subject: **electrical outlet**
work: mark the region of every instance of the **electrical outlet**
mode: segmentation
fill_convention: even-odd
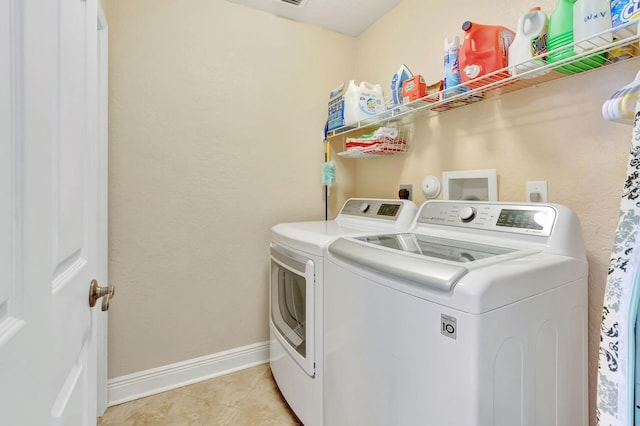
[[[526,202],[548,202],[548,194],[547,181],[526,181]]]
[[[400,184],[399,187],[399,198],[404,199],[412,200],[413,191],[412,188],[412,184]]]

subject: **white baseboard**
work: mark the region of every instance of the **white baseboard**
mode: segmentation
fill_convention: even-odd
[[[109,406],[115,405],[180,387],[223,375],[268,362],[269,358],[269,341],[254,344],[210,355],[135,373],[108,380],[108,401]]]

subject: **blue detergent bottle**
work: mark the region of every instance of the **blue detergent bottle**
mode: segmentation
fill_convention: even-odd
[[[460,93],[466,92],[467,90],[466,86],[461,86],[462,80],[459,67],[459,57],[460,41],[458,36],[454,36],[454,38],[450,41],[447,39],[444,40],[444,66],[445,70],[444,77],[444,98]]]
[[[403,82],[406,80],[412,79],[413,75],[406,65],[402,64],[398,71],[394,74],[392,80],[391,85],[391,89],[393,104],[398,105],[402,104],[402,92]]]

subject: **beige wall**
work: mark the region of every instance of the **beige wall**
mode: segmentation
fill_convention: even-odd
[[[346,78],[383,83],[386,91],[392,75],[403,62],[431,83],[442,77],[442,45],[444,38],[462,34],[460,27],[464,20],[515,27],[518,16],[537,4],[550,13],[556,1],[501,0],[486,8],[485,2],[462,0],[458,3],[405,0],[356,40],[223,1],[109,0],[110,54],[110,281],[119,288],[110,316],[109,375],[113,377],[267,340],[267,251],[269,226],[281,221],[322,219],[324,206],[320,175],[323,150],[319,135],[326,116],[327,91]],[[497,168],[500,200],[524,200],[525,180],[548,180],[550,201],[566,204],[577,212],[582,222],[589,260],[590,397],[593,403],[602,298],[632,128],[602,120],[599,109],[608,95],[636,74],[637,61],[550,83],[418,121],[409,155],[367,160],[342,160],[338,166],[338,187],[332,191],[332,212],[348,196],[396,197],[399,183],[413,183],[416,204],[424,201],[418,189],[423,176],[449,170]]]
[[[322,138],[329,90],[353,71],[354,39],[220,0],[109,0],[108,17],[110,36],[110,165],[109,279],[118,289],[109,317],[109,374],[110,378],[268,340],[268,257],[269,227],[283,221],[324,219],[324,200],[320,171],[324,153]],[[341,188],[333,192],[338,196],[350,190],[349,164],[340,165]]]
[[[414,142],[409,155],[369,160],[356,160],[356,195],[361,196],[394,196],[400,183],[413,183],[416,204],[425,201],[418,187],[425,175],[441,176],[443,171],[495,168],[498,174],[499,200],[525,201],[525,180],[548,180],[550,201],[569,205],[581,219],[589,263],[589,372],[591,408],[594,404],[602,300],[624,178],[631,136],[631,127],[605,121],[601,116],[601,104],[615,90],[634,78],[639,62],[618,65],[506,95],[498,100],[485,102],[440,114],[436,117],[417,119]],[[424,75],[428,83],[441,79],[443,39],[462,34],[461,23],[466,20],[489,24],[499,24],[515,29],[518,17],[537,4],[550,14],[557,1],[498,1],[490,3],[466,0],[457,1],[454,12],[451,2],[426,2],[422,0],[405,0],[358,39],[358,78],[386,83],[401,63],[405,62],[414,73]]]

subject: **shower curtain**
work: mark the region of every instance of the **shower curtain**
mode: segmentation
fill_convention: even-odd
[[[639,234],[640,218],[640,124],[639,101],[636,105],[636,110],[626,179],[624,184],[618,222],[606,284],[602,317],[598,372],[596,417],[598,426],[632,426],[637,405],[633,397],[638,398],[640,386],[635,390],[638,372],[636,368],[636,326],[640,285],[639,269],[640,257]]]

